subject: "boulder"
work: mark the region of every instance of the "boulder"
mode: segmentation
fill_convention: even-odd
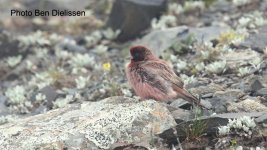
[[[4,149],[8,150],[20,148],[23,149],[36,149],[40,148],[51,149],[113,149],[118,143],[129,144],[142,142],[146,139],[150,139],[155,134],[159,134],[168,129],[176,125],[175,121],[166,107],[156,101],[150,100],[139,102],[135,99],[123,97],[112,97],[96,102],[91,102],[73,105],[69,105],[63,108],[53,110],[43,114],[28,117],[24,119],[20,119],[13,123],[8,123],[0,126],[0,149]]]
[[[107,23],[107,26],[112,28],[114,30],[119,30],[121,31],[117,39],[119,41],[123,42],[134,38],[138,36],[141,32],[150,27],[151,20],[154,18],[158,18],[167,8],[167,0],[152,0],[154,1],[148,0],[116,0],[113,5],[113,7]]]

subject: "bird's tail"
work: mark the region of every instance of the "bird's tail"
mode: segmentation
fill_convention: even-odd
[[[203,108],[207,109],[209,109],[200,103],[200,99],[196,97],[186,90],[186,89],[177,88],[174,90],[176,90],[179,97],[182,98],[187,101]]]

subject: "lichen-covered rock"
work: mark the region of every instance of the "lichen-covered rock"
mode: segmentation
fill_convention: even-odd
[[[137,143],[142,141],[144,137],[148,138],[154,134],[159,134],[165,130],[170,128],[176,125],[175,121],[168,110],[161,104],[155,101],[150,100],[139,102],[134,99],[122,97],[111,97],[98,102],[90,102],[77,105],[71,105],[42,114],[33,116],[0,126],[0,149],[27,149],[46,148],[51,149],[55,148],[88,149],[110,149],[117,143]]]
[[[227,107],[227,111],[230,112],[259,112],[264,111],[262,112],[267,112],[267,107],[259,102],[260,101],[249,99],[247,99],[240,102],[236,103],[229,103]]]

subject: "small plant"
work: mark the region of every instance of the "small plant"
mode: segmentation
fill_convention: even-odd
[[[6,64],[7,62],[8,66],[12,68],[16,66],[21,62],[22,58],[22,56],[20,55],[16,56],[8,57],[6,60]]]
[[[230,133],[235,135],[247,137],[251,137],[254,130],[255,130],[256,125],[255,120],[247,116],[243,116],[243,117],[236,119],[229,119],[228,124],[225,126],[218,127],[218,130],[219,136],[224,136],[230,134]]]
[[[238,76],[244,77],[245,76],[251,73],[251,71],[250,67],[242,67],[238,69]]]
[[[6,89],[8,90],[5,93],[5,94],[9,99],[9,103],[13,105],[17,105],[22,104],[26,101],[26,91],[24,87],[22,86],[16,85],[18,86],[16,86],[13,88]]]
[[[202,116],[200,109],[197,108],[196,111],[195,119],[192,122],[188,127],[185,127],[186,140],[190,140],[188,141],[194,140],[198,140],[201,136],[205,135],[204,131],[205,132],[207,128],[207,121],[203,120],[200,119],[201,114]]]
[[[264,19],[263,14],[264,13],[257,11],[253,11],[255,12],[245,14],[239,19],[237,24],[237,28],[241,28],[254,29],[258,27],[262,26],[267,23],[267,21]]]
[[[102,31],[102,33],[106,39],[111,40],[113,40],[117,38],[121,31],[119,30],[114,31],[110,28],[107,29]]]
[[[225,32],[220,34],[219,39],[218,37],[218,42],[221,44],[238,44],[242,42],[245,38],[245,34],[242,34],[232,30],[232,31]]]
[[[151,24],[152,29],[160,29],[162,30],[167,28],[170,27],[176,26],[176,24],[177,20],[175,16],[171,15],[165,15],[161,16],[159,20],[155,18],[152,19]]]
[[[195,50],[196,48],[196,55],[198,60],[199,58],[199,62],[208,62],[216,60],[219,55],[220,55],[221,51],[218,47],[213,47],[212,43],[210,42],[205,42],[201,43],[196,43],[194,46]]]
[[[190,76],[190,77],[184,74],[181,74],[180,76],[184,82],[185,84],[185,85],[196,82],[197,80],[194,76]]]
[[[226,68],[227,66],[226,61],[216,61],[206,66],[206,68],[205,68],[208,72],[213,73],[219,74],[225,72],[227,68]]]
[[[191,50],[193,45],[196,40],[195,41],[195,36],[192,34],[189,35],[184,39],[180,41],[175,42],[170,48],[170,49],[174,51],[175,54],[185,54],[189,52],[189,50]]]
[[[78,89],[82,89],[85,88],[89,80],[89,77],[87,77],[79,76],[76,80],[75,78],[76,86]]]
[[[46,100],[46,95],[42,94],[43,93],[38,93],[35,97],[35,99],[37,102],[41,102]]]

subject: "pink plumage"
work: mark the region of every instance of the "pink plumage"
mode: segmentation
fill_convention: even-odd
[[[169,66],[167,62],[155,56],[150,50],[143,46],[135,46],[130,49],[130,52],[132,57],[131,61],[128,65],[126,70],[127,78],[135,93],[143,99],[152,99],[160,101],[165,101],[180,98],[199,105],[199,100],[191,94],[184,88],[184,84],[182,80],[174,73],[173,69]]]

